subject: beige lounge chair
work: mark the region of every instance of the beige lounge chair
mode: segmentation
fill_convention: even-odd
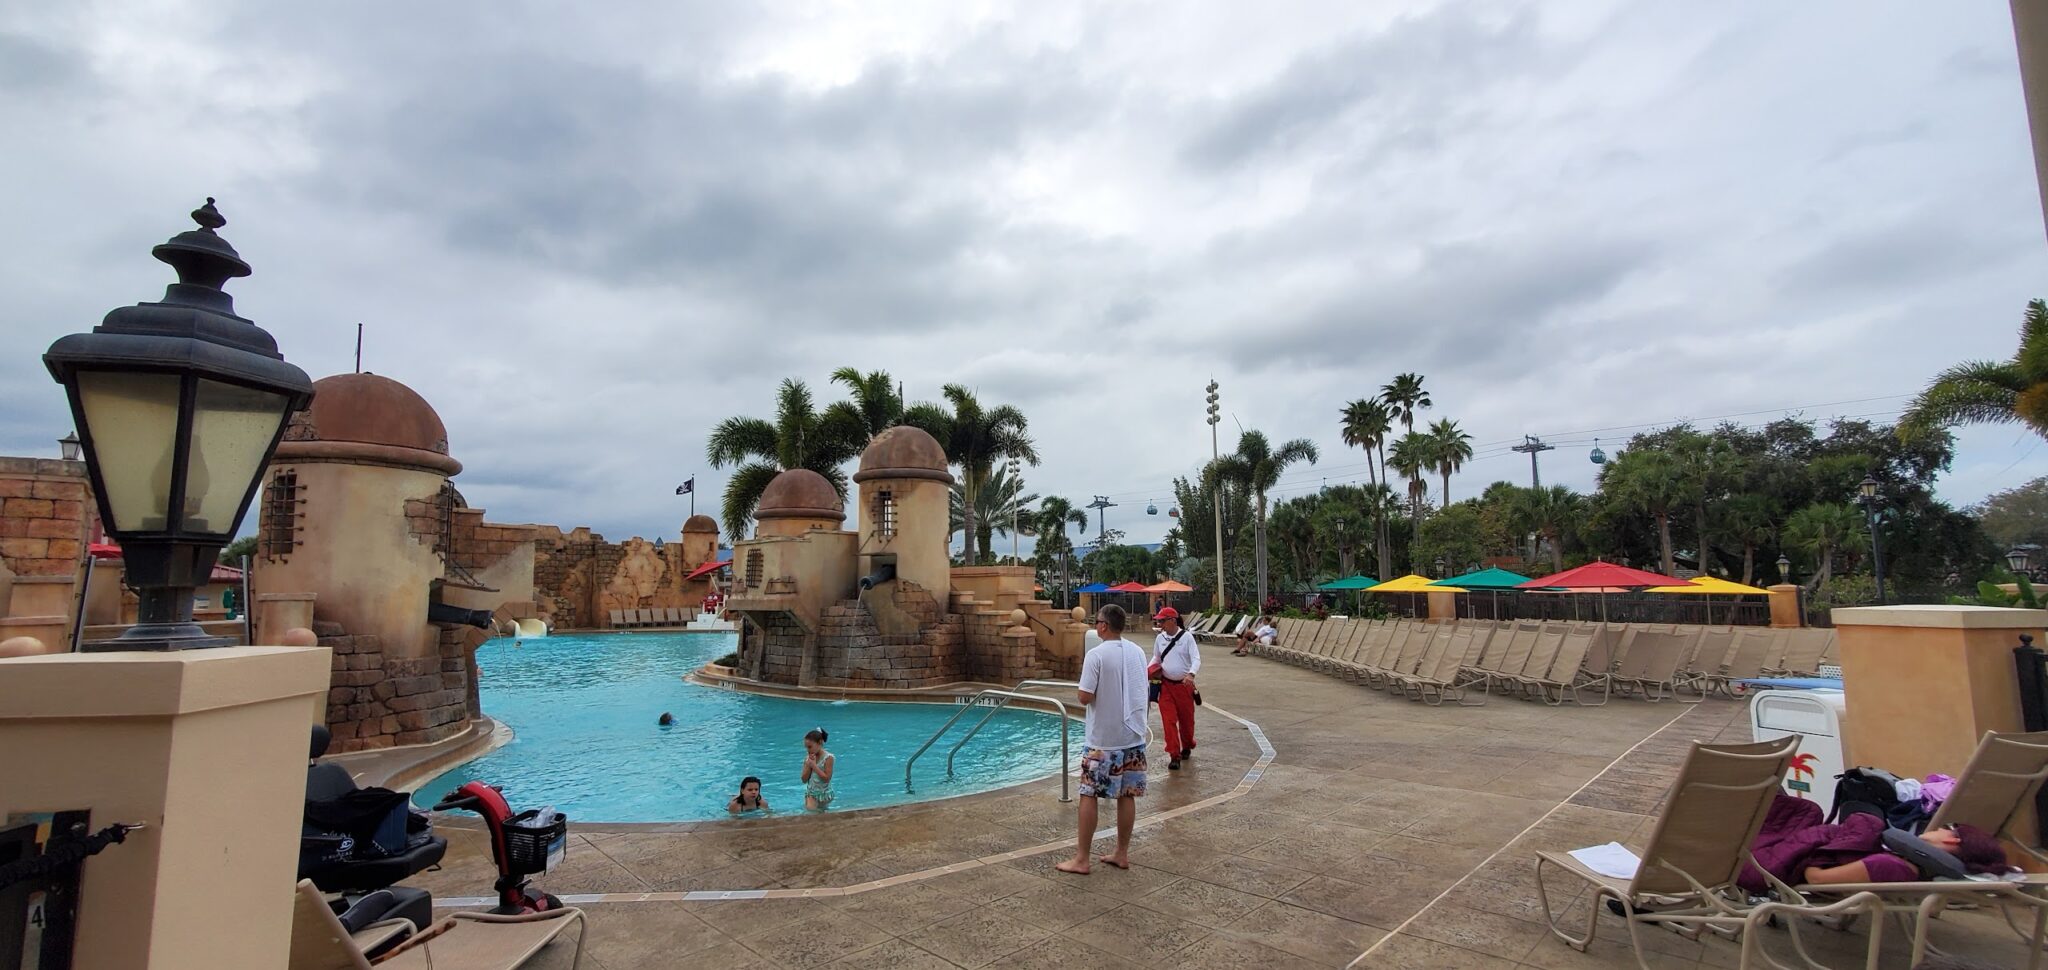
[[[1693,742],[1667,796],[1632,877],[1623,879],[1597,872],[1566,852],[1537,852],[1536,875],[1539,899],[1552,932],[1574,950],[1586,951],[1595,936],[1606,899],[1618,900],[1638,964],[1649,967],[1638,931],[1641,925],[1667,926],[1695,938],[1702,930],[1747,931],[1741,966],[1747,968],[1759,929],[1746,892],[1735,884],[1797,746],[1797,736],[1750,744],[1712,745]],[[1556,870],[1592,885],[1593,893],[1582,936],[1571,935],[1559,923],[1560,912],[1552,907],[1546,873]],[[1882,901],[1866,891],[1827,906],[1804,905],[1780,906],[1776,911],[1790,915],[1819,916],[1846,913],[1882,914]],[[1881,934],[1874,927],[1865,963],[1869,970],[1877,970]]]
[[[1588,658],[1595,644],[1603,635],[1602,631],[1577,628],[1566,633],[1557,649],[1549,670],[1543,675],[1525,674],[1520,682],[1548,704],[1556,706],[1568,701],[1583,706],[1602,706],[1609,700],[1613,682],[1611,674],[1602,667],[1597,672],[1589,667]],[[1600,697],[1597,702],[1589,702],[1581,697],[1581,691],[1591,691],[1596,686]]]
[[[1745,627],[1735,632],[1734,644],[1724,664],[1717,670],[1706,670],[1706,687],[1733,696],[1735,684],[1740,681],[1762,677],[1767,666],[1783,656],[1788,640],[1787,631],[1756,627]]]
[[[2048,873],[2029,872],[2016,881],[1953,880],[1904,883],[1831,884],[1790,887],[1766,873],[1778,895],[1793,907],[1852,894],[1875,894],[1883,908],[1904,918],[1911,914],[1912,954],[1908,966],[1919,966],[1929,948],[1927,935],[1936,915],[1953,903],[2000,905],[2012,929],[2031,944],[2028,970],[2039,970],[2048,936]],[[1928,830],[1964,823],[1998,836],[2008,848],[2017,847],[2040,866],[2048,865],[2048,856],[2028,846],[2012,829],[2014,821],[2030,815],[2036,793],[2048,777],[2048,732],[1985,734],[1949,797],[1928,822]],[[2013,922],[2011,907],[2029,909],[2033,918],[2031,933]],[[1795,922],[1791,923],[1795,945],[1805,957]]]
[[[375,963],[380,970],[515,970],[573,924],[579,928],[570,970],[579,966],[586,930],[582,911],[572,907],[540,913],[511,916],[459,911],[427,928],[414,927],[408,920],[392,920],[374,924],[351,936],[309,879],[297,883],[288,970],[370,970],[372,963],[364,954],[401,931],[413,934]]]
[[[1705,700],[1706,692],[1700,689],[1697,697],[1687,698],[1679,692],[1686,686],[1699,686],[1697,677],[1682,670],[1684,660],[1699,636],[1698,627],[1691,634],[1681,630],[1668,633],[1641,631],[1626,646],[1625,652],[1612,677],[1614,686],[1630,691],[1639,691],[1645,700],[1656,702],[1673,696],[1689,704]]]
[[[1796,676],[1812,676],[1817,674],[1824,657],[1830,652],[1835,635],[1835,630],[1822,628],[1801,628],[1789,630],[1789,641],[1783,659],[1765,672],[1775,675]]]

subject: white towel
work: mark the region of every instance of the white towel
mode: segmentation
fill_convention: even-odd
[[[1895,783],[1896,794],[1901,803],[1911,803],[1919,800],[1921,794],[1922,784],[1919,780],[1908,778],[1902,778]]]
[[[1606,844],[1569,851],[1572,857],[1593,871],[1601,875],[1618,879],[1633,879],[1641,862],[1633,852],[1615,841]]]

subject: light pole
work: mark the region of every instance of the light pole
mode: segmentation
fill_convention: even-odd
[[[2011,570],[2016,576],[2031,579],[2029,570],[2030,562],[2030,551],[2022,547],[2015,547],[2007,552],[2005,558]]]
[[[81,460],[82,456],[81,442],[75,431],[69,433],[63,438],[59,440],[61,458],[67,461],[76,461]]]
[[[193,589],[206,582],[220,550],[235,534],[290,415],[308,405],[313,391],[305,372],[283,360],[271,335],[235,313],[232,298],[220,287],[252,270],[215,231],[226,224],[211,200],[191,215],[200,228],[181,233],[151,251],[178,273],[162,301],[114,309],[93,332],[61,336],[43,356],[50,374],[65,388],[101,519],[123,550],[127,583],[139,592],[138,622],[119,637],[82,648],[107,651],[166,650],[229,645],[232,640],[210,636],[192,620]]]
[[[1439,579],[1445,578],[1447,565],[1446,560],[1441,556],[1437,556],[1433,562],[1434,572],[1434,578]]]
[[[1220,612],[1225,606],[1224,582],[1225,562],[1221,523],[1221,485],[1220,478],[1212,483],[1210,496],[1213,516],[1216,562],[1216,585],[1214,605]],[[1207,386],[1207,421],[1212,431],[1212,472],[1220,456],[1220,446],[1218,438],[1218,426],[1220,419],[1218,384],[1212,379]]]
[[[1789,584],[1791,580],[1792,563],[1782,551],[1775,564],[1779,573],[1781,584]]]
[[[1882,502],[1878,494],[1878,482],[1868,474],[1859,484],[1857,503],[1865,511],[1873,544],[1873,567],[1875,580],[1877,603],[1881,606],[1886,604],[1882,550],[1879,526]]]
[[[1012,565],[1022,564],[1019,552],[1019,511],[1015,496],[1021,491],[1018,481],[1021,466],[1018,459],[1013,456],[1007,462],[1006,496],[1003,498],[1012,506],[1013,518],[1011,533],[1012,537]]]

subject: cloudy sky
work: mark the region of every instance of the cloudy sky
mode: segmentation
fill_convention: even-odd
[[[240,310],[276,334],[288,358],[317,377],[350,369],[356,323],[367,325],[363,366],[419,389],[445,418],[466,496],[497,520],[590,525],[611,536],[672,534],[686,510],[672,486],[694,473],[712,510],[724,478],[703,461],[705,432],[723,416],[768,413],[776,381],[794,375],[820,388],[835,366],[890,369],[918,400],[955,381],[1027,411],[1046,464],[1027,476],[1034,491],[1117,500],[1109,522],[1146,541],[1165,531],[1170,481],[1208,456],[1202,384],[1222,382],[1227,450],[1237,424],[1322,444],[1324,463],[1290,476],[1282,495],[1361,478],[1363,455],[1338,443],[1337,409],[1403,370],[1425,374],[1437,408],[1472,433],[1480,457],[1452,483],[1454,499],[1529,470],[1506,446],[1527,433],[1553,438],[1544,480],[1590,487],[1589,447],[1679,419],[1892,416],[1935,369],[1964,358],[2009,356],[2023,303],[2040,294],[2044,238],[2006,4],[1700,5],[1663,2],[888,3],[884,4],[94,2],[0,1],[0,168],[11,226],[0,242],[0,454],[51,454],[69,419],[37,355],[116,305],[157,298],[169,273],[147,254],[211,194],[257,275],[232,285]],[[2048,450],[2010,428],[1966,431],[1943,495],[1960,504],[2048,472]]]

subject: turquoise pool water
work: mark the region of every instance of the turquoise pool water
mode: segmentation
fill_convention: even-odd
[[[724,633],[563,635],[534,640],[493,639],[478,649],[482,709],[515,731],[513,742],[440,775],[417,792],[415,802],[429,806],[442,794],[469,780],[499,784],[516,809],[552,804],[579,822],[651,822],[727,818],[724,806],[747,774],[763,779],[763,795],[777,814],[802,813],[802,736],[813,727],[825,727],[836,762],[834,811],[891,805],[991,790],[1060,770],[1058,717],[1024,710],[1003,710],[958,754],[952,779],[945,772],[945,751],[981,714],[970,714],[917,762],[915,794],[904,790],[904,765],[910,754],[958,709],[956,705],[802,701],[760,696],[685,683],[682,676],[733,649],[735,637]],[[656,725],[664,710],[676,716],[670,728]],[[1081,733],[1076,723],[1071,738],[1078,758]]]

